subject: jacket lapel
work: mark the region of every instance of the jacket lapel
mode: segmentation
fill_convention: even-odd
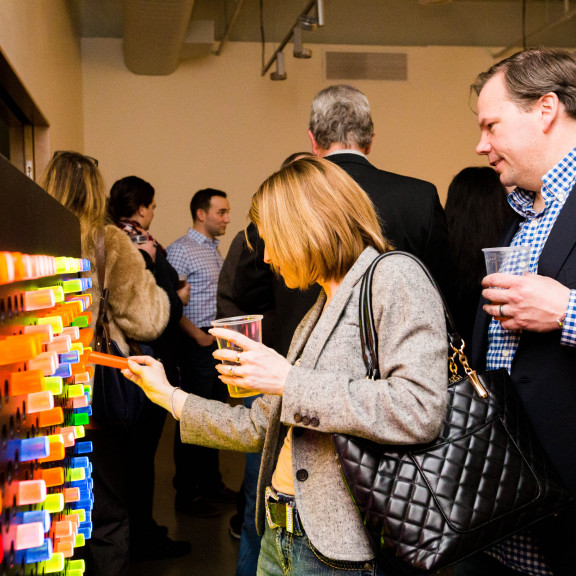
[[[576,187],[574,187],[568,197],[551,231],[542,251],[539,261],[538,273],[542,275],[557,279],[560,271],[576,244],[576,227],[574,224],[574,217],[576,214]]]
[[[296,330],[292,339],[288,354],[286,359],[293,365],[301,354],[303,349],[321,314],[326,300],[326,294],[322,289],[315,304],[305,316]]]

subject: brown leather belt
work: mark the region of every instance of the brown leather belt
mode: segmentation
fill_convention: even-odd
[[[277,492],[270,486],[266,488],[265,495],[266,518],[270,529],[281,528],[292,534],[301,535],[303,532],[298,514],[294,497]]]

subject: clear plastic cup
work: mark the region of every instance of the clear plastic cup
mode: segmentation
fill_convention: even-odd
[[[532,246],[511,246],[505,247],[484,248],[483,250],[486,264],[487,274],[500,273],[522,275],[529,272],[530,258]]]
[[[212,321],[212,326],[216,328],[224,328],[238,332],[257,342],[261,342],[261,327],[262,315],[248,315],[244,316],[240,316],[220,319]],[[258,395],[260,392],[246,389],[236,385],[228,385],[229,395],[236,398],[241,398]],[[216,337],[219,349],[229,349],[241,352],[242,348],[225,339]],[[223,361],[223,364],[232,365],[239,365],[239,363],[231,361]]]

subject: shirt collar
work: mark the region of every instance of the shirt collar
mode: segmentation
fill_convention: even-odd
[[[557,164],[548,171],[542,178],[543,185],[541,191],[545,206],[540,214],[544,213],[555,200],[563,203],[574,186],[576,182],[576,148],[574,148]],[[533,204],[536,193],[517,187],[509,194],[508,199],[510,206],[519,214],[524,217],[536,214],[533,209]]]
[[[557,164],[542,177],[543,185],[542,191],[551,194],[556,198],[563,201],[573,188],[576,181],[576,148],[574,148]]]
[[[367,158],[365,154],[358,150],[354,149],[338,149],[340,150],[335,150],[326,155],[326,157],[339,154],[353,154],[358,155],[362,157]]]
[[[212,240],[207,237],[193,228],[189,228],[188,232],[187,234],[189,238],[193,240],[199,244],[204,244],[208,245],[212,247],[217,247],[219,244],[219,240],[217,239]]]

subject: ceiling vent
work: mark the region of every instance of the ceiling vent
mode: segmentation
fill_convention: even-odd
[[[326,79],[333,80],[384,80],[403,81],[407,80],[407,53],[380,53],[348,52],[326,52]]]

